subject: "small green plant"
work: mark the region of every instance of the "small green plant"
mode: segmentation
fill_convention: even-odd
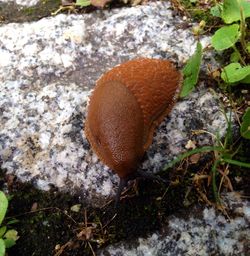
[[[211,12],[214,16],[222,18],[223,22],[226,24],[217,30],[211,38],[211,43],[215,50],[219,52],[230,49],[232,50],[229,64],[222,68],[221,79],[229,90],[231,86],[236,86],[239,84],[250,84],[250,64],[247,64],[250,57],[250,41],[246,41],[246,35],[250,33],[245,19],[250,17],[250,2],[243,0],[226,0],[222,3],[219,3],[211,9]],[[186,97],[191,92],[197,83],[200,67],[202,55],[202,49],[200,43],[198,43],[194,54],[187,63],[183,70],[184,81],[180,97]],[[245,138],[250,139],[249,133],[250,119],[249,115],[250,111],[248,107],[243,118],[241,128],[241,135]]]
[[[6,248],[7,249],[13,246],[18,238],[17,233],[17,231],[13,229],[8,229],[7,226],[16,222],[16,220],[12,220],[5,225],[1,225],[4,220],[8,207],[8,200],[5,194],[1,191],[0,192],[0,256],[4,256],[6,252]]]
[[[246,111],[242,118],[241,131],[240,129],[241,133],[241,136],[247,139],[250,139],[250,106]]]
[[[182,89],[180,95],[180,97],[186,97],[194,88],[197,83],[199,74],[202,56],[202,47],[200,42],[198,42],[196,48],[196,50],[192,57],[190,58],[185,66],[182,71],[184,80],[183,83]]]
[[[229,119],[225,116],[227,123],[227,130],[225,138],[221,138],[217,135],[213,135],[213,138],[215,138],[214,145],[212,146],[205,146],[200,148],[196,148],[179,155],[173,160],[164,167],[163,171],[165,171],[172,167],[179,162],[193,155],[198,154],[209,152],[213,153],[213,161],[211,165],[212,189],[213,189],[214,197],[218,206],[221,206],[220,198],[216,181],[218,174],[222,173],[222,179],[225,173],[218,171],[219,169],[223,169],[228,165],[234,165],[240,167],[246,168],[250,168],[250,163],[243,162],[233,159],[236,153],[233,147],[232,138],[232,127],[231,118]],[[250,112],[246,112],[248,113],[248,117],[246,117],[249,126],[250,124]],[[248,127],[247,135],[250,136],[250,131]]]
[[[217,5],[211,9],[211,13],[215,16],[222,18],[225,24],[226,24],[216,31],[212,38],[211,42],[213,47],[218,51],[222,51],[231,48],[233,51],[231,55],[230,61],[229,72],[230,68],[234,67],[234,71],[236,75],[241,74],[236,79],[231,79],[231,76],[227,77],[223,74],[222,78],[226,83],[233,84],[241,81],[250,74],[250,66],[246,64],[246,59],[249,59],[250,55],[250,41],[246,41],[246,36],[248,32],[248,26],[247,28],[246,18],[250,17],[250,2],[243,0],[226,0],[221,4]],[[243,72],[241,65],[242,65],[246,67]],[[228,72],[229,76],[231,74]],[[244,76],[241,75],[244,73]]]
[[[89,0],[77,0],[75,4],[77,6],[83,7],[90,6],[91,5],[91,1]]]
[[[216,51],[221,52],[225,50],[231,49],[232,53],[230,57],[230,63],[223,68],[222,67],[221,78],[226,88],[231,92],[231,86],[236,86],[239,84],[250,84],[250,65],[247,64],[250,57],[250,42],[246,41],[246,36],[249,32],[245,20],[246,18],[250,17],[250,2],[239,0],[226,0],[222,3],[218,4],[210,10],[214,16],[221,17],[225,24],[213,34],[211,41],[212,45]],[[223,139],[213,134],[214,141],[214,145],[197,148],[186,152],[180,155],[163,168],[165,171],[184,159],[196,154],[201,154],[205,152],[209,152],[213,153],[213,160],[210,165],[211,178],[212,188],[217,205],[220,205],[220,198],[219,193],[221,185],[225,176],[225,170],[231,165],[233,165],[244,168],[250,168],[250,163],[248,163],[236,160],[236,156],[239,149],[233,141],[232,130],[232,115],[231,112],[229,118],[225,115],[227,122],[227,129],[225,137]],[[182,71],[184,80],[180,96],[185,98],[192,91],[197,84],[202,57],[202,48],[200,43],[198,41],[195,53],[189,60]],[[242,138],[250,139],[250,108],[248,108],[243,116],[240,130]],[[221,178],[220,185],[217,187],[218,177],[221,173]],[[230,182],[229,177],[227,182]]]
[[[250,41],[246,41],[246,36],[249,32],[249,28],[247,27],[246,18],[250,18],[250,2],[243,0],[225,0],[223,4],[219,4],[212,8],[211,13],[215,16],[222,18],[225,24],[232,24],[230,25],[226,25],[217,30],[212,37],[211,41],[212,45],[216,50],[220,52],[229,49],[233,49],[230,58],[230,63],[223,68],[222,67],[221,78],[227,87],[235,86],[239,84],[250,84],[250,66],[247,61],[250,59]],[[241,128],[241,134],[243,138],[250,139],[249,131],[250,123],[250,112],[249,107],[246,111],[242,121]]]

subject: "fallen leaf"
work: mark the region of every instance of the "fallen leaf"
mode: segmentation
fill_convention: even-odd
[[[77,238],[85,241],[86,240],[91,240],[89,239],[93,236],[92,227],[89,227],[85,228],[77,234]]]
[[[215,79],[219,77],[220,77],[221,74],[219,70],[218,69],[212,72],[212,77]]]
[[[79,212],[81,207],[81,204],[76,204],[72,206],[71,206],[70,210],[74,212]]]
[[[191,163],[194,164],[198,163],[198,162],[200,158],[200,154],[198,153],[199,154],[194,154],[189,157],[191,158],[189,158]]]
[[[94,6],[104,8],[106,4],[110,2],[112,0],[91,0],[91,4]]]
[[[32,204],[31,211],[32,212],[36,211],[38,208],[38,203],[36,202]]]

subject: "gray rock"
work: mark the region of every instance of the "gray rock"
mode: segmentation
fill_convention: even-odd
[[[229,193],[223,197],[226,204],[226,210],[230,212],[231,217],[229,221],[224,215],[216,213],[214,208],[205,208],[202,210],[196,207],[184,211],[181,216],[172,216],[168,218],[168,225],[160,231],[145,238],[139,238],[134,241],[128,241],[109,246],[103,250],[98,252],[98,256],[165,256],[188,255],[202,256],[215,255],[249,255],[250,233],[249,234],[250,222],[250,202],[241,199],[240,194],[234,193]]]
[[[181,65],[193,53],[196,42],[189,30],[182,29],[182,25],[187,23],[178,17],[174,17],[167,2],[156,2],[148,5],[107,11],[100,11],[82,16],[62,14],[51,18],[46,18],[36,22],[19,24],[12,23],[0,27],[0,78],[1,82],[0,99],[0,157],[1,167],[14,174],[22,181],[32,181],[37,187],[46,190],[51,186],[55,186],[62,190],[81,194],[94,205],[101,205],[105,200],[114,195],[118,180],[117,176],[97,159],[96,155],[92,153],[83,131],[87,103],[90,90],[99,76],[113,66],[126,60],[138,57],[167,58]],[[204,133],[193,137],[192,130],[204,130],[215,133],[219,130],[222,135],[225,131],[226,123],[219,102],[214,93],[202,86],[186,99],[177,103],[170,116],[165,120],[157,131],[153,143],[141,168],[153,172],[159,171],[168,161],[181,152],[185,151],[185,146],[190,139],[195,139],[198,146],[212,144],[214,139],[208,134]],[[204,38],[202,43],[206,43],[208,39]]]

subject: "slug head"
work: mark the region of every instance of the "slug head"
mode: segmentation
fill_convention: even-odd
[[[122,178],[127,176],[136,170],[144,152],[143,147],[144,141],[143,143],[144,130],[143,117],[140,106],[138,104],[135,97],[127,87],[120,83],[115,81],[107,81],[103,83],[98,83],[91,97],[85,126],[85,133],[93,149],[100,159],[113,170]]]

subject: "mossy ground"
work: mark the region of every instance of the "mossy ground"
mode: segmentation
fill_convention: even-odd
[[[51,13],[56,10],[59,6],[61,2],[61,0],[40,0],[40,1],[36,6],[28,7],[22,7],[18,6],[13,2],[5,3],[1,3],[0,8],[0,23],[19,22],[33,21],[38,20],[44,17],[51,16]]]
[[[62,0],[40,0],[37,5],[31,7],[19,6],[13,2],[3,3],[0,4],[0,24],[2,23],[19,22],[17,23],[35,21],[45,17],[51,16],[55,13],[75,13],[82,14],[92,12],[98,9],[98,8],[91,5],[83,8],[73,6],[69,6],[61,10],[60,8]],[[124,6],[129,6],[119,1],[113,1],[106,7],[107,9],[112,8],[118,8]],[[153,0],[148,0],[151,1]]]
[[[15,246],[8,250],[8,256],[16,256],[31,255],[35,256],[66,255],[70,256],[79,255],[93,255],[98,249],[125,239],[133,241],[137,237],[145,237],[167,225],[169,215],[181,215],[183,212],[188,213],[194,204],[204,206],[208,203],[199,193],[206,191],[206,195],[208,202],[213,202],[213,195],[211,186],[207,186],[205,181],[199,184],[194,184],[193,179],[194,174],[198,174],[203,168],[203,164],[199,165],[190,164],[188,169],[176,170],[171,170],[161,177],[172,181],[171,186],[167,186],[150,180],[138,180],[134,185],[132,184],[122,198],[118,209],[114,209],[114,202],[109,203],[100,208],[94,208],[87,206],[81,197],[71,195],[67,193],[62,193],[54,189],[48,192],[44,192],[36,189],[30,184],[24,184],[19,182],[12,176],[6,175],[2,172],[0,180],[0,189],[6,186],[12,198],[10,202],[6,221],[15,218],[20,221],[12,226],[17,230],[20,237]],[[250,176],[248,171],[243,169],[237,169],[229,175],[235,190],[243,191],[246,195],[250,193],[249,183],[250,181]],[[78,213],[71,210],[72,205],[82,204]],[[203,157],[205,162],[212,158],[208,155]],[[242,180],[239,182],[234,181],[236,176]]]
[[[172,187],[165,195],[166,189],[165,185],[146,180],[139,180],[135,190],[133,185],[121,201],[118,209],[114,210],[114,201],[106,205],[102,208],[95,209],[90,207],[86,207],[85,203],[76,196],[65,193],[61,193],[57,191],[43,192],[34,188],[31,184],[22,184],[15,180],[12,176],[2,175],[1,181],[0,185],[7,184],[9,193],[12,197],[9,205],[8,214],[6,221],[15,217],[19,222],[14,225],[20,237],[15,246],[8,250],[8,255],[12,256],[35,255],[40,256],[55,255],[56,249],[68,243],[69,245],[64,248],[61,255],[92,255],[91,247],[95,252],[99,247],[121,241],[123,239],[132,239],[138,237],[142,237],[161,228],[165,221],[167,216],[171,214],[176,213],[183,208],[184,186],[182,185]],[[81,204],[81,208],[79,212],[74,212],[69,209],[75,204]],[[86,220],[91,230],[89,234],[89,239],[85,239],[87,230],[85,225]],[[165,194],[164,198],[160,198]]]

